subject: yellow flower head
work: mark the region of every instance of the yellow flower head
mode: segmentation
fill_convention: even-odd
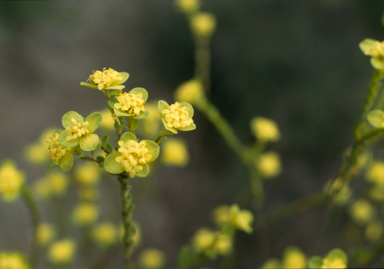
[[[176,90],[175,93],[175,99],[183,102],[187,102],[193,104],[195,104],[203,95],[203,88],[200,82],[199,82],[195,80],[191,80],[181,84]]]
[[[215,242],[215,237],[216,239],[215,233],[210,230],[206,228],[200,228],[195,234],[192,240],[193,246],[197,251],[203,251],[209,248],[213,247],[213,245]]]
[[[124,92],[117,97],[118,103],[114,103],[114,108],[119,109],[126,112],[131,116],[136,116],[140,115],[140,113],[145,111],[144,102],[142,93],[135,94],[133,93],[128,93]]]
[[[226,205],[221,205],[214,209],[213,213],[212,214],[213,220],[217,226],[221,227],[226,225],[230,223],[231,221],[230,207]]]
[[[50,152],[50,163],[52,163],[57,166],[58,165],[61,169],[63,171],[69,171],[72,167],[74,160],[74,159],[70,151],[71,151],[72,148],[67,146],[63,146],[60,142],[60,135],[65,132],[59,129],[51,136],[50,136],[46,142],[48,143],[48,149]]]
[[[280,159],[278,154],[274,152],[269,152],[261,155],[257,161],[256,160],[256,165],[261,175],[266,178],[271,178],[275,177],[281,173],[281,164]]]
[[[162,162],[166,165],[173,166],[177,166],[182,167],[189,163],[189,153],[185,142],[179,139],[170,139],[165,142],[163,147],[162,150],[161,158]]]
[[[381,162],[377,161],[372,164],[367,173],[367,179],[372,182],[378,185],[384,186],[384,162]]]
[[[179,9],[183,12],[187,13],[191,13],[197,11],[199,8],[200,4],[199,0],[176,0],[176,4]]]
[[[37,228],[36,235],[38,243],[40,246],[44,246],[48,244],[55,236],[55,231],[52,225],[48,223],[41,223]]]
[[[1,252],[0,255],[0,269],[29,269],[31,268],[26,259],[22,254],[16,252],[10,253],[12,252]]]
[[[100,169],[97,165],[93,163],[88,162],[76,167],[74,173],[75,171],[75,177],[78,182],[83,185],[87,185],[90,186],[95,184],[98,182],[100,175]]]
[[[100,126],[106,130],[110,131],[113,130],[114,130],[114,125],[115,121],[110,112],[109,109],[105,109],[100,112],[100,113],[102,117],[102,122],[101,120]]]
[[[328,259],[323,259],[323,264],[321,268],[324,269],[342,269],[347,268],[346,265],[343,260],[339,259],[330,260]]]
[[[294,268],[296,269],[307,268],[306,263],[306,259],[305,255],[299,248],[291,246],[291,247],[286,248],[283,254],[283,268]]]
[[[266,118],[262,117],[256,117],[251,120],[251,129],[254,136],[261,141],[266,142],[270,141],[274,142],[279,140],[280,138],[280,133],[278,128],[275,122]]]
[[[371,242],[375,242],[379,240],[382,237],[383,233],[383,224],[380,222],[382,221],[374,220],[376,221],[369,222],[366,227],[365,234],[366,241],[367,240]]]
[[[248,233],[252,233],[253,230],[251,226],[253,221],[253,215],[250,211],[246,210],[240,210],[239,205],[235,204],[230,207],[230,212],[232,223],[232,225],[236,228],[244,231]]]
[[[372,57],[371,59],[371,63],[374,68],[380,70],[384,70],[384,41],[382,42],[377,41],[372,39],[364,39],[359,45],[364,54]]]
[[[192,17],[190,22],[192,31],[196,36],[203,37],[210,37],[213,33],[215,31],[216,25],[216,19],[214,15],[210,13],[204,12],[199,12]]]
[[[117,230],[113,223],[109,222],[105,222],[100,224],[93,228],[92,233],[92,235],[96,243],[101,247],[108,247],[115,243],[117,238]]]
[[[194,130],[196,127],[192,118],[194,113],[192,106],[188,103],[184,102],[176,102],[175,104],[169,105],[164,101],[160,100],[158,104],[160,114],[165,128],[169,131],[173,133],[177,134],[177,130],[183,131],[187,131]]]
[[[372,205],[368,201],[363,199],[359,199],[352,204],[349,210],[350,213],[352,217],[358,224],[363,225],[367,223],[370,220],[374,218],[376,212]]]
[[[214,249],[220,254],[223,255],[227,255],[231,253],[232,252],[233,242],[232,238],[228,235],[224,234],[220,234],[219,236],[218,234],[216,241],[214,245]]]
[[[50,246],[48,252],[50,262],[54,264],[62,264],[67,263],[73,260],[73,258],[75,250],[75,243],[73,240],[69,239],[62,239],[64,240],[57,241],[51,245]]]
[[[5,201],[9,202],[13,201],[18,197],[21,190],[21,188],[24,183],[24,177],[23,173],[18,170],[16,166],[13,162],[9,160],[10,161],[6,161],[1,165],[0,170],[0,193]]]
[[[76,206],[73,212],[72,213],[72,219],[73,223],[80,226],[84,226],[89,225],[93,223],[97,220],[99,213],[97,208],[95,204],[91,203],[85,202]]]
[[[38,195],[42,198],[47,198],[51,196],[59,196],[64,195],[66,191],[68,186],[68,177],[64,174],[60,172],[56,171],[51,171],[53,172],[50,172],[44,177],[38,180],[34,183],[34,188]]]
[[[348,257],[347,256],[344,251],[340,250],[342,249],[335,249],[331,250],[327,255],[322,261],[322,267],[320,268],[333,269],[339,268],[342,269],[347,268]]]
[[[165,256],[163,252],[157,249],[153,248],[148,248],[141,252],[139,258],[138,257],[139,261],[140,268],[147,269],[159,269],[164,267],[166,261]]]
[[[94,73],[90,75],[88,80],[93,84],[84,83],[84,82],[80,85],[85,86],[93,88],[97,88],[100,90],[110,90],[114,89],[117,90],[121,90],[125,87],[124,86],[119,84],[125,83],[124,82],[128,79],[129,75],[130,74],[123,72],[118,72],[111,68],[107,69],[103,67],[103,71],[98,70],[92,72]]]

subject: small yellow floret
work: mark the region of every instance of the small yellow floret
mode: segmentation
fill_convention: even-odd
[[[111,130],[110,131],[114,129],[114,125],[115,121],[110,112],[109,109],[105,109],[100,112],[100,113],[102,116],[102,120],[100,124],[101,127],[107,130]]]
[[[24,178],[23,174],[19,171],[17,169],[13,162],[5,162],[0,169],[0,194],[2,194],[3,199],[6,201],[10,202],[14,200],[18,197],[21,190],[21,188],[24,182]]]
[[[331,260],[326,258],[324,260],[323,258],[323,263],[321,268],[324,269],[343,269],[348,267],[342,259],[335,259]]]
[[[230,223],[231,221],[230,209],[229,206],[225,205],[222,205],[216,208],[215,208],[212,214],[213,220],[219,227],[224,226]]]
[[[284,251],[283,256],[283,268],[291,268],[298,269],[307,268],[306,265],[306,259],[305,255],[299,248],[295,247],[289,247]]]
[[[38,243],[40,246],[44,246],[48,244],[54,237],[55,235],[55,231],[52,225],[48,223],[42,223],[37,227],[36,234],[37,239]]]
[[[202,97],[203,93],[203,88],[200,82],[199,82],[195,80],[191,80],[181,84],[176,90],[175,93],[175,99],[183,102],[187,102],[193,104],[194,104]]]
[[[100,175],[100,170],[98,166],[96,164],[88,162],[76,167],[75,172],[75,177],[78,182],[83,185],[93,185],[97,183],[99,179]]]
[[[382,237],[383,233],[383,225],[380,221],[376,220],[369,223],[367,225],[365,232],[365,239],[371,242],[375,242],[379,240]]]
[[[82,203],[77,206],[72,213],[72,220],[74,224],[81,226],[85,226],[93,223],[97,220],[99,213],[97,208],[95,204],[91,203]]]
[[[203,251],[209,248],[213,247],[213,245],[215,241],[215,233],[210,230],[206,228],[200,228],[195,234],[192,240],[193,245],[196,250],[199,251]]]
[[[13,253],[1,252],[0,255],[0,269],[29,269],[30,267],[27,262],[25,257],[21,254],[17,253]]]
[[[163,252],[157,249],[153,248],[148,248],[141,252],[139,258],[139,262],[140,268],[147,269],[159,269],[164,267],[166,261],[165,256]]]
[[[223,255],[227,255],[231,253],[232,251],[233,240],[232,239],[229,235],[221,234],[222,235],[218,235],[216,241],[214,245],[214,249],[220,254]]]
[[[367,179],[372,182],[379,185],[384,186],[384,163],[382,162],[376,162],[372,164],[367,173]]]
[[[169,106],[168,109],[163,109],[162,112],[164,115],[164,119],[166,123],[166,125],[170,128],[177,128],[175,129],[189,127],[194,121],[190,118],[189,114],[185,106],[182,107],[179,102],[176,102],[176,103]]]
[[[114,108],[121,110],[128,113],[130,117],[131,116],[137,116],[141,114],[141,112],[145,112],[144,102],[142,93],[135,94],[131,93],[124,92],[124,93],[119,95],[116,99],[120,102],[114,104]]]
[[[55,163],[57,165],[59,164],[59,160],[72,148],[68,147],[62,146],[59,141],[59,137],[60,135],[59,133],[55,133],[53,136],[49,137],[48,141],[47,142],[49,146],[48,147],[49,151],[50,149],[50,157]]]
[[[145,140],[139,142],[139,143],[133,140],[129,140],[125,142],[121,140],[118,143],[119,147],[118,151],[122,154],[116,158],[115,162],[121,162],[126,172],[128,172],[131,178],[135,177],[136,173],[142,171],[144,166],[147,162],[151,160],[152,156],[149,152],[148,148],[146,148],[146,144]]]
[[[90,75],[89,79],[93,84],[97,85],[99,90],[102,90],[121,80],[123,80],[123,78],[120,73],[111,68],[107,69],[103,67],[103,71],[98,70],[92,72],[94,73]]]
[[[89,122],[87,121],[80,123],[77,122],[76,119],[72,118],[70,120],[72,125],[74,125],[71,127],[67,126],[65,130],[66,134],[67,132],[67,136],[65,139],[67,142],[81,137],[86,135],[90,133],[88,129],[86,128],[89,126]]]
[[[376,42],[372,44],[371,48],[364,53],[366,55],[368,55],[374,57],[384,57],[384,42],[376,41]]]
[[[189,163],[189,153],[187,148],[186,143],[179,139],[168,139],[164,144],[162,151],[161,158],[162,162],[166,165],[174,166],[178,166],[182,167]]]
[[[66,263],[70,262],[73,258],[75,250],[75,243],[73,240],[67,239],[63,239],[65,240],[58,241],[52,244],[49,248],[48,255],[49,253],[49,258],[50,262],[55,264],[60,263]]]
[[[115,242],[116,242],[117,235],[117,231],[115,226],[110,222],[106,222],[98,225],[94,228],[93,229],[92,234],[94,239],[98,245],[102,247],[106,247],[110,246]]]
[[[195,35],[202,37],[210,37],[213,33],[215,31],[216,25],[216,20],[214,15],[210,13],[202,12],[195,14],[191,19],[191,28]]]
[[[367,200],[361,199],[359,199],[352,204],[349,210],[350,213],[353,218],[357,223],[362,225],[365,224],[375,216],[375,211],[371,204]]]
[[[256,160],[256,165],[261,175],[266,178],[270,178],[275,177],[281,173],[281,164],[280,159],[278,154],[274,152],[269,152],[261,155],[257,161]]]
[[[263,117],[256,117],[251,120],[251,129],[254,136],[261,141],[265,142],[272,141],[272,142],[277,141],[280,139],[280,133],[276,123],[273,121]]]
[[[182,12],[189,13],[193,12],[199,9],[199,4],[200,6],[199,0],[176,0],[176,4],[177,6]]]
[[[242,230],[248,233],[252,233],[253,230],[251,226],[253,221],[253,215],[250,211],[246,210],[240,210],[239,205],[235,204],[230,207],[230,212],[231,216],[232,224],[235,228]]]

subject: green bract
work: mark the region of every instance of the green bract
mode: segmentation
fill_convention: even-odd
[[[88,117],[84,119],[81,115],[74,111],[69,111],[64,115],[62,119],[62,123],[65,129],[60,135],[60,144],[67,147],[74,147],[78,145],[80,146],[80,148],[86,151],[91,151],[95,150],[98,146],[100,142],[98,135],[93,133],[100,125],[102,118],[101,114],[97,112],[92,113]]]
[[[184,102],[177,102],[174,104],[170,105],[166,102],[161,99],[158,103],[158,107],[162,120],[164,128],[172,133],[177,134],[177,131],[190,131],[196,129],[196,125],[193,122],[192,118],[194,114],[194,110],[192,106],[188,103]]]
[[[369,112],[367,116],[367,119],[368,121],[373,127],[378,128],[384,128],[384,112],[381,110],[374,110],[370,112]]]
[[[111,108],[113,108],[115,115],[119,117],[124,116],[132,117],[130,119],[141,119],[147,117],[149,114],[149,112],[145,110],[144,104],[145,104],[148,98],[148,92],[143,88],[138,87],[133,89],[127,93],[126,92],[121,94],[115,98],[113,98],[108,101]]]
[[[140,177],[144,177],[148,175],[149,171],[148,163],[152,162],[158,158],[160,148],[155,142],[148,140],[143,140],[139,142],[134,134],[130,132],[125,132],[121,137],[118,143],[119,145],[118,151],[113,152],[107,156],[104,162],[104,167],[106,171],[112,174],[119,174],[124,172],[124,171],[128,173],[131,178],[136,176]]]
[[[384,42],[380,42],[372,39],[366,39],[359,43],[359,46],[361,50],[362,50],[364,54],[372,57],[371,59],[371,63],[374,68],[380,70],[384,70]]]

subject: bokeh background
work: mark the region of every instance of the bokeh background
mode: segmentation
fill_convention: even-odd
[[[268,147],[281,153],[284,173],[266,183],[267,199],[266,211],[321,189],[326,181],[333,176],[341,162],[344,149],[351,143],[353,122],[357,119],[372,71],[369,61],[358,48],[358,43],[366,38],[383,39],[384,31],[381,20],[384,9],[384,2],[379,0],[292,0],[288,1],[266,0],[211,0],[203,2],[202,10],[214,13],[217,19],[217,29],[212,39],[212,88],[209,98],[220,110],[244,143],[253,143],[249,122],[256,115],[274,119],[279,124],[282,135],[281,141]],[[72,109],[84,115],[104,108],[104,95],[95,90],[79,86],[93,70],[109,67],[131,74],[125,88],[143,87],[147,89],[150,100],[162,99],[172,103],[173,92],[180,83],[191,78],[194,71],[194,46],[188,24],[183,14],[177,12],[172,1],[145,0],[137,1],[0,1],[0,159],[13,158],[28,175],[28,185],[45,173],[24,161],[22,151],[27,145],[37,139],[42,131],[49,126],[60,127],[62,115]],[[233,204],[248,181],[247,171],[235,157],[213,127],[200,113],[196,111],[195,120],[198,130],[179,134],[188,142],[191,158],[187,168],[159,167],[151,179],[136,178],[132,181],[144,181],[150,186],[136,195],[134,217],[141,226],[143,234],[140,248],[157,247],[166,253],[169,267],[176,265],[176,256],[180,247],[188,242],[193,233],[202,226],[213,226],[210,217],[211,211],[220,204]],[[28,251],[26,240],[31,222],[22,201],[12,204],[0,203],[0,249]],[[305,248],[318,211],[313,210],[308,213],[291,218],[269,227],[274,256],[279,256],[286,245],[292,244]],[[255,236],[239,233],[235,261],[239,269],[260,266]],[[110,198],[101,198],[101,207],[107,210],[116,210],[116,216],[120,215],[120,200],[119,187],[114,177],[105,177],[102,183]],[[324,252],[335,242],[336,229],[325,233],[316,251]],[[122,252],[116,254],[108,268],[120,263]],[[68,193],[68,208],[75,198]],[[61,214],[69,214],[65,205]]]

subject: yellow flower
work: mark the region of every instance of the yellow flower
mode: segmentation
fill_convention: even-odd
[[[372,182],[379,185],[384,186],[384,162],[381,162],[377,161],[372,164],[367,173],[367,179]]]
[[[256,165],[261,175],[266,178],[271,178],[275,177],[281,173],[281,164],[280,159],[278,154],[274,152],[269,152],[261,155],[257,161],[256,160]]]
[[[215,233],[210,230],[206,228],[200,228],[195,234],[192,240],[193,245],[196,250],[199,251],[203,251],[209,248],[213,247],[213,245],[215,241]]]
[[[323,259],[323,264],[321,268],[324,269],[342,269],[347,268],[346,265],[343,260],[339,259],[331,260],[327,259]]]
[[[230,209],[229,206],[225,205],[221,205],[214,209],[213,213],[212,214],[213,220],[217,226],[221,227],[226,225],[230,223],[231,221]]]
[[[332,250],[327,254],[327,255],[322,261],[322,267],[320,268],[334,269],[338,268],[342,269],[347,268],[348,257],[347,256],[343,250],[337,248]]]
[[[183,140],[179,139],[168,139],[164,144],[162,151],[161,158],[162,162],[166,165],[173,166],[178,166],[182,167],[188,164],[189,160],[189,154],[186,143]]]
[[[194,113],[193,107],[189,103],[183,102],[176,102],[175,104],[169,105],[164,101],[160,100],[158,104],[159,111],[164,125],[164,128],[176,135],[178,130],[183,131],[190,131],[195,129],[196,127],[192,118]]]
[[[92,82],[90,84],[82,81],[80,85],[92,88],[96,88],[100,90],[121,90],[126,86],[120,85],[123,83],[128,79],[129,75],[128,73],[124,72],[118,72],[111,68],[107,69],[103,67],[103,71],[98,70],[93,72],[89,77],[88,81]]]
[[[105,222],[100,224],[93,228],[92,233],[92,235],[96,243],[101,247],[106,247],[110,246],[114,243],[116,242],[117,235],[117,231],[115,226],[110,222]]]
[[[254,136],[258,139],[263,142],[267,142],[269,141],[274,142],[279,140],[280,138],[280,133],[278,128],[275,122],[266,118],[262,117],[256,117],[251,120],[251,129]]]
[[[0,168],[0,194],[1,194],[4,201],[11,202],[15,200],[18,197],[22,187],[24,183],[24,177],[23,173],[18,170],[17,171],[16,165],[11,161],[10,160],[3,162],[3,163]]]
[[[364,54],[372,57],[371,59],[371,63],[374,68],[380,70],[384,70],[384,42],[380,42],[372,39],[364,39],[359,45]]]
[[[0,269],[27,269],[31,268],[26,259],[22,254],[16,252],[10,253],[12,252],[1,252],[0,255]]]
[[[263,269],[281,269],[282,267],[281,263],[278,259],[272,258],[273,259],[269,259],[260,267]]]
[[[34,188],[38,195],[42,198],[47,198],[51,196],[62,196],[66,192],[68,185],[68,177],[62,173],[57,171],[54,171],[50,172],[44,177],[38,180],[34,183]]]
[[[373,199],[377,201],[383,202],[384,200],[384,186],[378,185],[379,186],[374,186],[369,192],[369,196]]]
[[[236,228],[244,231],[248,233],[252,233],[253,230],[251,226],[253,221],[253,215],[250,211],[246,210],[240,210],[239,205],[235,204],[230,207],[230,212],[232,223],[232,225]]]
[[[366,227],[365,234],[366,241],[367,240],[371,242],[375,242],[379,240],[382,237],[383,233],[383,225],[380,221],[376,220],[376,221],[369,222]]]
[[[291,246],[291,247],[286,248],[283,254],[283,267],[286,268],[293,268],[297,269],[306,268],[306,259],[305,255],[299,248]]]
[[[175,99],[180,101],[189,103],[194,104],[203,96],[203,88],[201,84],[201,83],[196,80],[190,80],[188,81],[183,83],[176,89],[175,94]]]
[[[165,256],[163,252],[157,249],[153,248],[148,248],[141,252],[139,258],[139,262],[140,268],[147,269],[159,269],[164,267],[166,260],[165,261]]]
[[[63,132],[59,128],[51,137],[50,136],[46,142],[48,143],[48,149],[50,152],[50,158],[51,158],[50,162],[51,166],[52,164],[57,166],[58,165],[62,171],[70,171],[73,165],[74,159],[70,151],[71,151],[71,147],[64,146],[60,143],[59,138],[60,140],[60,136]]]
[[[192,16],[191,21],[191,23],[190,21],[192,31],[196,36],[203,37],[209,37],[212,35],[215,30],[216,26],[216,20],[214,15],[210,13],[204,12],[200,12]]]
[[[114,130],[114,125],[115,121],[110,112],[109,109],[105,109],[100,112],[100,113],[102,117],[102,122],[101,120],[100,126],[106,130],[110,130],[108,131]]]
[[[375,211],[371,204],[366,200],[363,199],[359,199],[352,204],[349,210],[350,213],[353,218],[356,222],[357,223],[362,225],[366,224],[369,220],[373,219],[375,215]]]
[[[57,241],[51,245],[50,245],[48,253],[50,262],[55,264],[62,263],[67,263],[71,261],[72,261],[74,255],[75,249],[75,243],[73,240],[69,239],[62,239],[64,240]]]
[[[340,178],[337,178],[333,183],[331,190],[333,192],[337,192],[337,193],[334,198],[334,202],[335,204],[340,206],[346,204],[352,196],[352,191],[348,184],[346,183],[343,184]],[[325,187],[324,190],[325,192],[328,191],[330,182],[328,182]]]
[[[232,251],[233,240],[232,239],[229,235],[221,234],[219,236],[218,234],[216,241],[214,245],[214,249],[220,254],[223,255],[227,255],[231,253]]]
[[[27,161],[33,164],[40,165],[47,164],[49,159],[46,153],[46,142],[49,138],[55,131],[55,129],[50,128],[48,129],[43,131],[43,132],[40,136],[39,140],[27,146],[24,150],[24,156]]]
[[[93,163],[88,162],[76,167],[74,173],[75,173],[75,177],[78,182],[83,185],[94,185],[98,182],[100,175],[100,169],[97,165]]]
[[[199,0],[176,0],[176,4],[179,9],[183,12],[187,13],[191,13],[197,11],[199,8],[200,4]]]
[[[39,245],[44,246],[48,244],[54,237],[55,235],[55,231],[52,225],[48,223],[41,223],[37,228],[36,234],[37,240]]]
[[[74,224],[81,226],[85,226],[93,223],[97,220],[99,213],[97,208],[95,204],[86,202],[85,202],[76,206],[73,212],[72,213],[72,220]]]
[[[126,116],[131,117],[135,119],[140,119],[145,117],[149,114],[146,110],[144,106],[148,98],[148,92],[143,88],[133,88],[129,93],[125,92],[120,94],[116,99],[117,101],[113,100],[111,104],[113,104],[114,111],[117,116]]]

